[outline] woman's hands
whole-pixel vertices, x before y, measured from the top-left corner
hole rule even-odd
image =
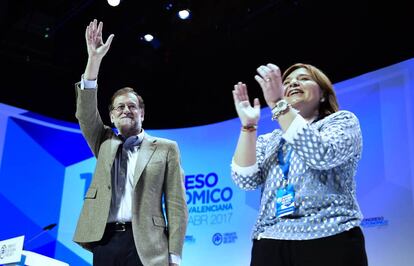
[[[266,65],[262,65],[256,69],[259,75],[255,75],[255,78],[261,87],[263,92],[264,97],[269,108],[273,109],[277,102],[283,98],[284,90],[282,82],[281,72],[278,66],[270,63]]]
[[[246,84],[240,82],[234,85],[233,95],[235,107],[238,115],[240,119],[243,126],[256,126],[260,117],[260,106],[259,99],[255,98],[253,108],[249,101]]]

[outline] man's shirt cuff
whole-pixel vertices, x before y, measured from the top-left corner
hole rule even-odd
[[[82,90],[87,89],[96,89],[97,85],[97,80],[90,80],[84,79],[83,74],[81,77],[80,87]]]
[[[181,257],[178,255],[171,253],[169,253],[169,263],[173,263],[179,265],[180,265],[181,261]]]

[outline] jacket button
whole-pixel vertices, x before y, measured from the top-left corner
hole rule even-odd
[[[112,189],[111,188],[110,184],[109,186],[108,184],[108,190]]]

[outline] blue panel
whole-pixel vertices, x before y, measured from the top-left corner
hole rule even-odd
[[[25,212],[25,210],[23,210],[14,205],[13,202],[4,197],[1,193],[0,196],[1,215],[0,224],[0,240],[11,238],[23,235],[25,235],[25,241],[30,238],[41,232],[43,227],[35,223]]]
[[[83,259],[71,250],[66,247],[66,246],[59,242],[57,242],[56,245],[56,254],[55,258],[57,259],[65,262],[72,266],[89,266],[93,264]]]
[[[65,131],[25,121],[25,120],[14,119],[16,123],[46,151],[49,153],[65,166],[67,166],[79,161],[89,158],[93,156],[83,137],[78,133],[74,133],[69,131]]]
[[[1,111],[14,109],[0,106],[0,156],[1,160],[0,177],[0,240],[26,234],[26,240],[33,239],[25,248],[78,266],[91,265],[92,255],[74,243],[72,239],[86,190],[90,183],[96,162],[76,125],[63,123],[31,113]],[[414,122],[414,59],[339,83],[335,85],[341,109],[353,111],[360,120],[364,144],[362,158],[356,175],[358,199],[365,218],[363,225],[370,264],[379,266],[400,265],[413,260],[414,218]],[[251,230],[258,213],[260,191],[246,192],[236,187],[230,176],[230,165],[240,130],[240,122],[238,117],[227,121],[198,127],[167,130],[146,130],[150,134],[175,140],[180,148],[187,190],[187,200],[190,210],[190,219],[185,241],[182,266],[195,266],[204,265],[206,261],[215,266],[249,266],[251,246]],[[270,110],[263,107],[258,134],[269,132],[278,127],[277,123],[270,120]],[[43,227],[52,223],[58,223],[57,227],[40,236]]]
[[[57,240],[56,242],[55,238],[51,238],[50,241],[51,242],[47,242],[42,245],[35,247],[37,248],[32,248],[29,246],[25,246],[24,250],[29,250],[39,254],[53,258],[55,257],[55,251]],[[34,241],[30,243],[32,243],[36,240],[32,240]]]
[[[6,135],[6,141],[3,148],[2,166],[0,174],[0,194],[9,202],[13,202],[13,207],[25,214],[26,218],[21,220],[24,224],[28,224],[32,223],[39,226],[35,228],[22,226],[11,225],[10,231],[23,233],[28,237],[32,236],[40,232],[43,227],[52,223],[58,223],[60,211],[60,206],[63,184],[64,167],[40,146],[18,126],[11,120],[9,120]],[[49,233],[56,235],[53,231]],[[13,216],[10,220],[15,220]]]
[[[40,121],[44,121],[50,123],[57,124],[55,125],[60,125],[66,127],[75,129],[79,129],[79,125],[77,123],[73,123],[55,119],[41,115],[40,114],[28,111],[29,112],[22,113],[21,115],[28,117],[33,118]]]

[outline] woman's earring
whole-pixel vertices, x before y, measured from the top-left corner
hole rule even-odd
[[[324,102],[325,100],[325,98],[321,98],[320,101],[320,102]]]

